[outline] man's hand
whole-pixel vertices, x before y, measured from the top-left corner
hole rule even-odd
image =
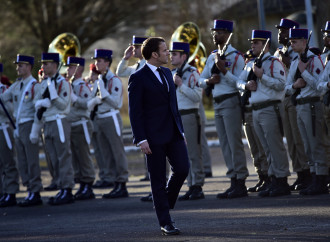
[[[179,88],[182,84],[182,79],[183,78],[179,77],[176,73],[173,78],[174,80],[174,82]]]
[[[212,74],[212,76],[208,79],[206,81],[207,84],[215,84],[220,83],[220,75],[216,74]]]
[[[263,68],[261,67],[262,68],[258,68],[254,63],[253,67],[253,71],[258,78],[261,78],[264,72]]]
[[[122,57],[126,60],[127,60],[132,57],[133,53],[133,49],[134,49],[133,45],[131,45],[125,50],[124,55],[124,57]]]
[[[140,146],[141,152],[148,155],[148,154],[152,154],[151,150],[147,141],[144,141],[144,142],[140,144]]]
[[[292,87],[295,89],[302,88],[304,88],[306,85],[306,81],[302,78],[298,78],[295,83],[294,83]]]
[[[302,74],[307,67],[309,63],[309,61],[305,63],[300,60],[298,64],[298,66],[299,70]]]
[[[219,53],[217,53],[215,59],[215,63],[217,67],[221,72],[222,73],[225,75],[227,72],[227,70],[225,66],[225,60],[222,60],[220,57]]]
[[[245,86],[245,88],[246,90],[255,91],[257,90],[257,85],[256,81],[252,80],[250,80],[250,82],[249,80]]]
[[[282,63],[288,68],[289,68],[291,63],[291,59],[290,56],[285,56],[285,54],[281,51],[279,51],[280,56],[279,58]]]

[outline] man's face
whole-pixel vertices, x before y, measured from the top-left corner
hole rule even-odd
[[[44,71],[44,75],[49,76],[47,77],[51,77],[56,73],[57,69],[57,64],[54,62],[43,62],[41,67]]]
[[[223,44],[227,41],[229,34],[227,31],[223,30],[214,30],[211,32],[213,39],[213,43],[216,45]]]
[[[161,42],[159,45],[159,50],[157,54],[157,52],[153,52],[156,53],[157,57],[156,56],[157,61],[161,64],[167,64],[168,62],[169,50],[168,50],[165,42]]]
[[[133,56],[136,58],[140,58],[138,59],[142,58],[141,47],[141,45],[133,45],[134,49],[133,47]]]
[[[30,75],[31,73],[31,66],[32,65],[23,63],[19,63],[16,65],[17,75],[20,77],[26,77]]]
[[[324,32],[323,36],[324,46],[328,48],[329,50],[330,48],[330,32]]]
[[[291,46],[294,52],[301,53],[305,50],[306,45],[307,41],[306,39],[291,39],[290,42],[291,42]]]
[[[69,67],[68,65],[67,72],[67,77],[70,78],[74,75],[74,73],[76,70],[77,66],[71,65]]]
[[[99,58],[95,59],[95,64],[96,68],[99,72],[103,73],[108,69],[109,63],[109,62],[102,58]]]
[[[264,46],[263,41],[259,40],[252,40],[251,43],[251,47],[253,54],[253,55],[258,56],[259,56],[259,55],[261,52]]]
[[[171,64],[174,66],[181,66],[183,63],[185,59],[185,55],[181,55],[181,53],[179,52],[171,52],[170,55]]]
[[[283,45],[286,45],[288,42],[289,34],[289,30],[284,28],[279,28],[278,33],[278,42]]]

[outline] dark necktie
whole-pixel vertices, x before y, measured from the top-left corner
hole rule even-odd
[[[20,90],[22,90],[24,83],[23,85],[23,80],[20,84]]]
[[[168,88],[166,79],[163,73],[163,72],[159,66],[157,69],[157,70],[159,73],[160,77],[162,81],[163,87],[164,88],[166,92],[168,92]]]
[[[138,69],[140,65],[140,62],[137,62],[137,66],[135,70],[139,70]]]

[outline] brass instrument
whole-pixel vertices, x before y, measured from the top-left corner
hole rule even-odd
[[[201,73],[205,65],[207,57],[205,48],[201,41],[201,37],[200,32],[198,27],[195,23],[191,22],[186,22],[182,24],[173,32],[170,42],[170,44],[173,42],[184,42],[189,43],[190,47],[190,50],[188,62],[189,63],[197,68],[200,73]]]
[[[81,49],[80,44],[78,39],[74,34],[70,33],[63,33],[59,35],[50,43],[49,47],[48,52],[59,53],[61,62],[65,65],[66,65],[68,57],[71,56],[75,56],[79,57],[80,55]]]

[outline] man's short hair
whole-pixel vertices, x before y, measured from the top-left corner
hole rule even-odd
[[[159,47],[160,43],[165,42],[164,38],[160,37],[150,37],[143,42],[141,52],[144,59],[149,60],[151,57],[153,52],[155,52],[159,53]]]

